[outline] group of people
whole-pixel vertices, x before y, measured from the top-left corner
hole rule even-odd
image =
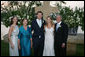
[[[9,31],[9,35],[8,33],[9,37],[9,48],[10,56],[26,56],[30,56],[32,51],[31,48],[33,48],[34,54],[34,56],[66,56],[66,44],[68,36],[68,27],[62,20],[62,19],[61,15],[56,15],[56,23],[54,24],[51,17],[49,15],[45,20],[41,17],[43,17],[43,13],[40,11],[38,11],[37,14],[37,18],[32,21],[31,26],[30,28],[28,25],[28,21],[27,19],[23,19],[22,22],[23,25],[19,27],[18,27],[17,23],[18,25],[18,19],[15,15],[11,20],[11,25]],[[18,54],[20,53],[20,55]],[[19,51],[20,49],[20,52]]]

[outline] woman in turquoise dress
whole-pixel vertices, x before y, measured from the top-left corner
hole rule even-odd
[[[23,22],[23,27],[22,25],[19,29],[19,33],[18,38],[19,38],[18,42],[19,48],[21,52],[21,56],[30,56],[31,54],[32,43],[32,39],[31,28],[27,26],[28,21],[26,20],[28,19],[24,19]]]

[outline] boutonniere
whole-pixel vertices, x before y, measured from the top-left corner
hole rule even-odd
[[[42,20],[42,24],[43,23],[46,21]]]
[[[44,19],[43,22],[44,24]]]
[[[31,25],[29,25],[29,28],[31,28]]]
[[[44,23],[44,20],[41,21]]]

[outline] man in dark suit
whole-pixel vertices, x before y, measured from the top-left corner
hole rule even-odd
[[[56,15],[56,19],[57,23],[55,25],[54,38],[54,43],[55,55],[58,56],[66,56],[66,44],[68,36],[68,26],[60,20],[63,18],[59,15]]]
[[[44,42],[44,27],[45,21],[41,18],[43,17],[43,13],[40,11],[38,11],[37,14],[37,19],[36,19],[32,21],[32,26],[31,24],[32,28],[33,33],[34,32],[32,36],[33,43],[34,55],[35,56],[42,56],[43,54]]]

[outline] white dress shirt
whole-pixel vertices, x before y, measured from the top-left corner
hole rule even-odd
[[[56,26],[56,32],[60,26],[61,22],[60,20],[59,24],[58,22]]]
[[[42,20],[40,19],[36,19],[37,23],[41,29],[42,24]]]

